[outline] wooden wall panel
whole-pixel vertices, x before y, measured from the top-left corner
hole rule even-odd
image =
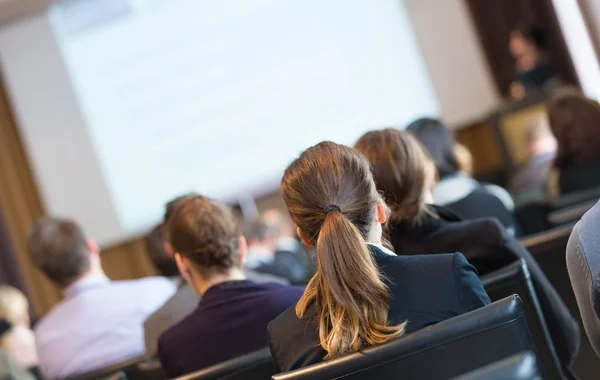
[[[46,280],[30,263],[27,256],[26,239],[29,227],[36,219],[44,214],[44,210],[30,166],[28,162],[15,120],[12,115],[5,89],[0,78],[0,208],[3,212],[7,228],[26,286],[33,308],[38,316],[46,312],[56,302],[60,299],[61,292]],[[103,250],[102,255],[102,264],[108,276],[115,280],[133,279],[157,274],[146,253],[145,246],[142,239],[139,239]]]

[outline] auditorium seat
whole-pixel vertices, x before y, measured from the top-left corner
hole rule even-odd
[[[545,379],[559,379],[563,378],[561,367],[546,323],[525,261],[522,259],[512,264],[480,278],[481,279],[485,289],[492,301],[497,301],[513,294],[519,295],[522,301],[526,319],[530,329],[537,351],[540,367]]]
[[[362,351],[289,372],[273,375],[273,380],[361,379],[372,379],[395,378],[436,380],[446,379],[460,375],[523,351],[535,351],[535,347],[525,319],[522,301],[518,296],[514,295],[469,313],[447,320],[384,344],[367,348]]]
[[[530,251],[556,290],[567,306],[571,313],[577,320],[580,326],[583,327],[578,307],[568,274],[566,264],[566,248],[574,223],[560,227],[522,239],[521,244]],[[596,355],[587,338],[584,329],[581,327],[580,335],[581,346],[574,364],[572,367],[580,380],[597,380],[600,367],[600,360]]]
[[[273,372],[273,365],[269,349],[267,348],[212,366],[185,376],[179,377],[178,380],[214,380],[218,379],[237,380],[269,380]]]
[[[138,356],[109,366],[71,377],[69,380],[95,380],[99,379],[108,380],[123,380],[127,379],[126,372],[134,368],[141,362],[145,360],[145,356]]]
[[[452,380],[535,380],[542,380],[543,378],[536,365],[535,355],[530,352],[519,353],[469,373],[465,375],[457,377]]]

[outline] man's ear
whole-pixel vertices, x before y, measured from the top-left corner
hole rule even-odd
[[[191,279],[192,275],[191,264],[188,259],[184,257],[180,254],[175,252],[174,257],[175,261],[179,271],[182,277],[190,284],[191,284]]]
[[[375,215],[376,221],[380,223],[380,224],[384,224],[387,220],[388,211],[388,207],[382,199],[381,198],[377,200],[376,205],[376,211]]]
[[[312,247],[313,245],[311,241],[310,241],[299,227],[298,226],[296,231],[301,240],[303,244],[309,247]]]
[[[245,263],[247,256],[248,249],[248,245],[246,240],[244,236],[240,236],[238,240],[239,248],[240,261],[243,265]]]
[[[169,257],[173,258],[174,256],[172,245],[167,241],[165,240],[163,244],[163,248],[165,252]]]
[[[90,253],[94,255],[98,255],[99,253],[99,249],[97,245],[92,239],[88,238],[86,238],[85,241],[86,247]]]

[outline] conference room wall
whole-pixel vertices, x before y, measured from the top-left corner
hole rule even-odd
[[[596,0],[578,0],[584,18],[596,51],[596,54],[600,60],[600,3]]]

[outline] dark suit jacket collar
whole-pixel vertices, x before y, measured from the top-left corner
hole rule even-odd
[[[417,237],[427,235],[436,232],[449,222],[457,222],[462,220],[458,216],[448,209],[444,207],[436,205],[425,205],[426,209],[415,224],[403,223],[393,224],[389,226],[390,230],[390,234],[399,235],[410,237]]]

